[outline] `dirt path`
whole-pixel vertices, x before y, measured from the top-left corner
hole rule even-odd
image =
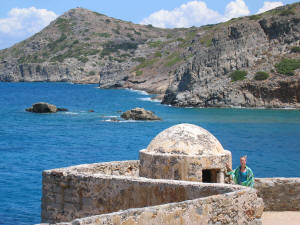
[[[298,211],[291,211],[275,212],[271,211],[273,212],[268,211],[270,212],[264,212],[262,218],[262,225],[300,225],[300,212]]]

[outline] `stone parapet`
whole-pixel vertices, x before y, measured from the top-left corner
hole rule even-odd
[[[261,224],[260,218],[263,210],[263,204],[262,199],[258,198],[255,189],[247,188],[241,186],[221,184],[211,184],[195,182],[155,179],[149,179],[136,176],[136,172],[131,173],[134,169],[128,172],[128,168],[137,168],[138,161],[124,161],[122,162],[102,163],[96,164],[76,166],[66,168],[43,171],[43,178],[42,217],[42,222],[49,223],[69,222],[76,219],[75,224],[159,224],[222,224],[226,223],[239,224]],[[121,173],[114,170],[120,168]]]
[[[130,160],[126,161],[108,162],[107,162],[88,164],[84,164],[63,168],[48,170],[44,171],[44,173],[52,172],[53,171],[63,171],[64,174],[74,173],[95,174],[115,175],[126,176],[130,176],[137,177],[139,174],[139,167],[140,161],[138,160]]]
[[[222,195],[216,195],[209,197],[175,203],[166,204],[150,207],[129,209],[119,212],[88,217],[74,220],[69,223],[62,223],[65,225],[69,225],[73,224],[80,225],[112,225],[136,225],[140,224],[145,225],[156,225],[161,224],[184,225],[215,224],[221,225],[224,224],[233,224],[240,225],[244,224],[259,225],[263,223],[260,218],[263,212],[263,204],[262,199],[257,199],[256,193],[254,189],[248,190],[242,190]]]
[[[265,206],[265,211],[300,211],[300,178],[255,178],[255,187],[258,191],[258,196],[263,198]]]

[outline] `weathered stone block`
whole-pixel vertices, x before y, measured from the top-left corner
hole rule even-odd
[[[255,187],[258,191],[259,197],[263,198],[265,205],[265,211],[300,211],[300,178],[255,178]]]

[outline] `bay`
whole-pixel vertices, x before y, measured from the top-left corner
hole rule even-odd
[[[224,148],[230,150],[233,156],[233,167],[238,166],[240,155],[248,155],[248,164],[252,169],[256,177],[299,177],[300,165],[300,110],[240,109],[184,108],[171,107],[155,102],[149,101],[150,96],[143,92],[128,90],[106,90],[97,88],[97,85],[80,85],[64,83],[0,83],[0,201],[0,224],[32,224],[40,222],[41,187],[43,170],[87,163],[138,159],[139,150],[146,148],[150,141],[160,132],[173,125],[181,123],[190,123],[198,125],[206,129],[218,138]],[[158,122],[111,122],[110,118],[119,118],[121,112],[135,107],[141,107],[155,112],[163,120]],[[61,112],[54,114],[36,114],[25,112],[25,108],[30,107],[33,103],[41,101],[46,102],[62,107],[68,108],[70,112]],[[96,111],[91,114],[90,109]]]

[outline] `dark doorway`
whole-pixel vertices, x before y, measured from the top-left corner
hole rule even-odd
[[[217,183],[217,174],[219,173],[220,169],[206,169],[208,170],[203,170],[202,173],[202,182],[207,183]]]

